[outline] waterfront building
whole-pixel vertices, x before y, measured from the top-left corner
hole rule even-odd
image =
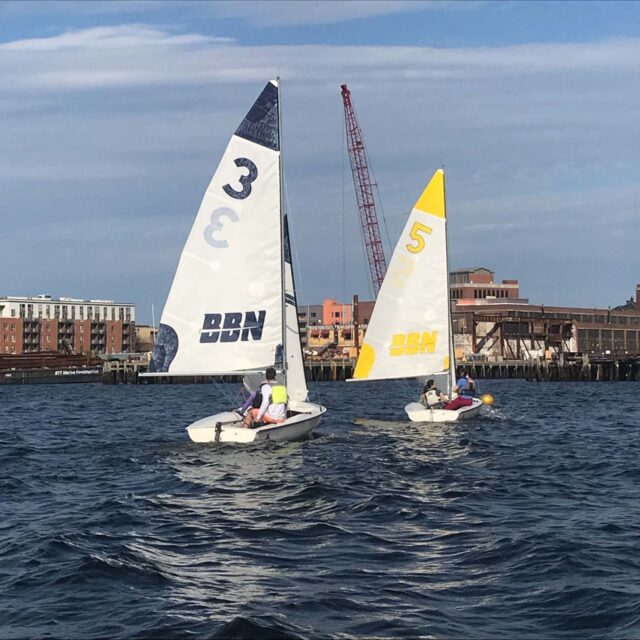
[[[504,280],[500,283],[494,283],[494,272],[484,267],[478,267],[454,270],[449,273],[451,299],[455,301],[460,305],[465,304],[480,304],[487,300],[497,300],[513,302],[519,300],[519,287],[518,280]]]
[[[640,355],[640,284],[636,288],[635,302],[631,297],[626,304],[613,309],[565,307],[554,307],[530,304],[528,300],[520,297],[518,280],[503,280],[501,284],[493,283],[493,271],[482,268],[452,271],[452,316],[456,357],[459,361],[481,359],[492,361],[511,360],[551,360],[578,355],[595,356],[627,356]],[[306,330],[305,354],[311,358],[353,358],[362,343],[373,307],[373,301],[358,302],[358,327],[353,321],[353,306],[328,299],[322,305],[322,318],[331,321],[307,325]],[[455,298],[453,282],[457,278],[459,287]]]
[[[135,306],[130,303],[120,303],[108,300],[83,300],[65,297],[57,298],[43,294],[34,297],[20,296],[10,296],[0,297],[0,354],[16,354],[42,352],[109,354],[133,352],[135,345]]]
[[[141,325],[137,324],[135,328],[136,340],[136,352],[140,352],[140,353],[153,351],[157,334],[158,328],[147,325]]]
[[[640,354],[640,307],[637,301],[635,306],[618,309],[563,307],[552,307],[541,305],[503,303],[468,306],[456,306],[453,311],[454,335],[457,356],[495,360],[558,359],[562,357],[585,356],[632,356]],[[636,301],[640,300],[640,288],[639,284]]]

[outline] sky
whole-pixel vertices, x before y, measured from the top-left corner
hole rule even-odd
[[[435,169],[445,166],[451,268],[484,267],[494,270],[496,280],[519,279],[521,295],[536,304],[588,307],[617,306],[633,296],[640,277],[638,207],[640,187],[640,4],[631,2],[419,2],[398,0],[373,2],[173,2],[0,2],[0,295],[53,295],[136,303],[138,322],[158,321],[182,249],[203,194],[233,131],[269,79],[281,77],[284,169],[296,261],[299,303],[313,304],[329,298],[373,297],[345,144],[340,84],[349,85],[379,194],[378,214],[388,260],[409,212]]]

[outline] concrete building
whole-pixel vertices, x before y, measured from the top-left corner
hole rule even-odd
[[[135,305],[128,303],[121,303],[105,300],[82,300],[64,297],[56,299],[49,295],[40,295],[35,297],[17,296],[0,297],[0,353],[13,354],[40,352],[85,353],[104,354],[133,352],[135,345]]]
[[[499,303],[469,306],[465,305],[455,306],[453,313],[454,335],[457,357],[483,358],[490,360],[554,359],[576,355],[609,356],[631,356],[640,354],[640,284],[637,288],[635,308],[628,305],[621,309],[610,309],[563,307],[550,307],[540,305]]]
[[[136,337],[136,352],[149,352],[153,350],[158,329],[148,325],[136,325],[135,329]]]
[[[519,300],[519,285],[517,280],[504,280],[500,283],[493,282],[494,272],[483,267],[454,270],[450,272],[450,283],[451,299],[460,304],[480,304],[487,300],[508,300],[512,302]]]

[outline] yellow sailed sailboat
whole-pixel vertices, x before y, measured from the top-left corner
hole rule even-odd
[[[440,168],[434,174],[414,206],[396,246],[373,311],[353,375],[353,380],[383,380],[403,378],[420,378],[440,374],[447,375],[447,389],[450,398],[455,384],[455,368],[449,286],[444,171]],[[410,420],[420,422],[450,422],[469,418],[478,414],[482,406],[481,399],[473,398],[470,405],[454,410],[428,408],[417,402],[410,403],[404,407]]]

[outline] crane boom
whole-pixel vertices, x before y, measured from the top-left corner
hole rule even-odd
[[[362,229],[365,243],[365,247],[375,295],[376,297],[385,276],[387,266],[380,235],[377,214],[373,194],[373,184],[371,180],[362,133],[357,121],[351,100],[351,95],[346,84],[342,84],[341,91],[344,108],[347,144]]]

